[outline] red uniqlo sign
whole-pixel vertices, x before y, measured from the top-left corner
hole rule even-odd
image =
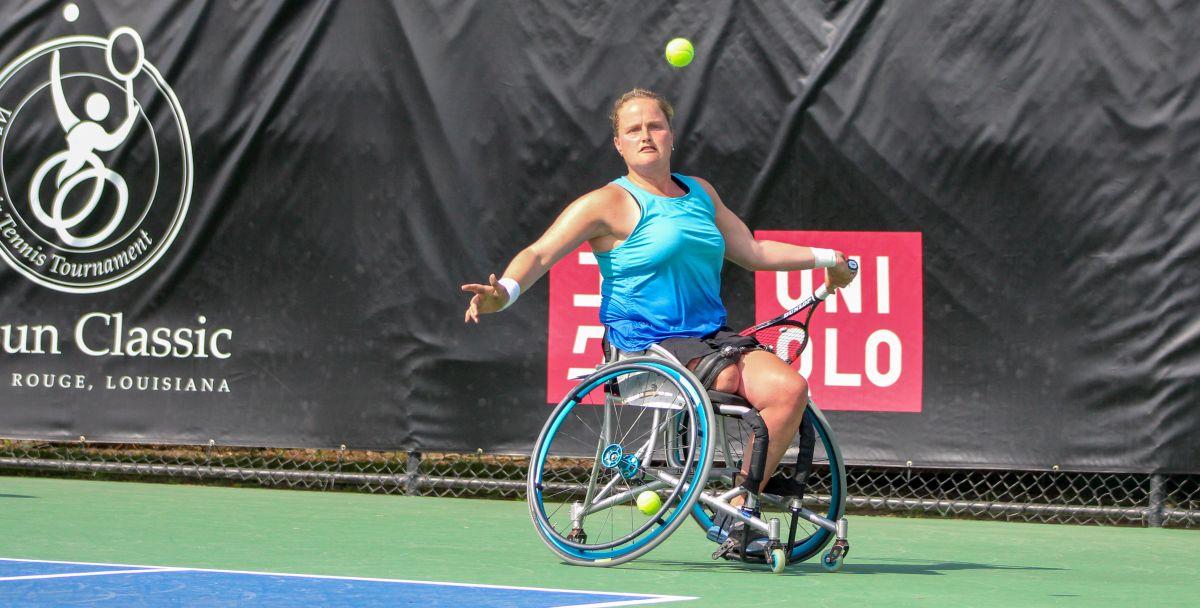
[[[814,401],[827,410],[918,412],[922,409],[923,327],[922,249],[920,233],[867,232],[758,231],[756,238],[842,250],[861,263],[857,281],[822,304],[812,319],[812,336],[807,350],[794,365],[808,379]],[[551,268],[549,279],[549,313],[547,403],[557,403],[576,383],[575,379],[592,372],[603,359],[601,344],[603,329],[598,318],[601,279],[597,262],[586,243]],[[824,280],[824,271],[756,272],[755,307],[757,321],[769,319],[794,306]]]
[[[922,408],[923,366],[923,302],[921,233],[891,232],[756,231],[758,239],[841,250],[861,264],[857,280],[820,305],[810,324],[810,344],[794,365],[809,380],[811,398],[824,410],[919,412]],[[824,281],[824,270],[755,273],[756,321],[767,320],[793,307]]]
[[[571,378],[577,378],[593,371],[603,360],[602,341],[604,329],[599,320],[601,274],[589,244],[585,243],[552,267],[549,274],[549,308],[547,376],[547,403],[557,403],[577,383]]]

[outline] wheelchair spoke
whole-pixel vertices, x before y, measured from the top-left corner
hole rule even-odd
[[[605,499],[608,495],[608,493],[617,482],[621,481],[621,476],[616,475],[597,493],[592,502],[599,502]],[[591,505],[584,504],[585,509],[590,509]]]

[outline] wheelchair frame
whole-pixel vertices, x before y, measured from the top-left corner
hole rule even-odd
[[[810,400],[805,414],[798,465],[804,457],[804,425],[812,425],[812,442],[820,441],[828,459],[833,482],[828,512],[821,514],[804,507],[799,497],[757,492],[765,461],[765,441],[755,440],[747,479],[722,493],[705,490],[712,479],[733,481],[741,468],[725,428],[725,417],[741,417],[766,440],[766,428],[755,410],[740,397],[707,389],[724,365],[698,364],[704,382],[659,346],[653,346],[642,356],[610,352],[606,362],[564,397],[541,432],[531,458],[527,491],[531,517],[542,541],[567,562],[586,566],[613,566],[640,557],[670,535],[689,515],[724,547],[736,545],[723,538],[705,508],[743,523],[740,560],[764,562],[778,573],[788,564],[803,561],[820,552],[832,540],[833,546],[821,559],[822,566],[829,571],[839,570],[849,549],[844,511],[845,471],[837,441],[821,410]],[[542,500],[551,484],[543,479],[545,460],[561,424],[580,398],[603,386],[604,400],[604,411],[583,499],[570,504],[571,533],[563,535],[554,526]],[[584,521],[591,515],[635,501],[643,492],[671,489],[658,512],[624,536],[608,542],[588,544]],[[614,417],[621,406],[636,406],[652,411],[651,431],[632,453],[626,455],[614,435]],[[633,395],[620,395],[621,373],[628,373],[625,379],[654,376],[666,380]],[[765,519],[757,514],[760,503],[787,509],[792,518],[785,538],[780,518]],[[768,536],[759,556],[747,550],[751,528]],[[802,520],[812,523],[816,531],[797,542],[797,524]],[[618,482],[636,479],[639,485],[614,492]],[[803,479],[782,484],[793,491],[803,492]],[[741,509],[729,503],[739,496],[745,501]],[[612,476],[605,484],[599,483],[607,468]],[[809,447],[809,461],[800,475],[807,476],[812,455]],[[730,357],[730,353],[714,353],[708,357]],[[664,454],[660,461],[653,461],[655,454]],[[674,405],[681,396],[687,403]]]

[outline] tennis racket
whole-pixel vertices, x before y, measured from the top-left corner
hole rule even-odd
[[[809,323],[818,305],[832,293],[827,290],[826,285],[822,284],[811,295],[789,310],[769,320],[759,323],[740,332],[741,336],[752,336],[769,351],[774,353],[789,365],[799,358],[809,341]],[[852,273],[858,273],[858,261],[848,260],[847,264]]]

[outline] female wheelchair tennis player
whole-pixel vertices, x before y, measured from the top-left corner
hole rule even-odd
[[[781,568],[787,555],[806,553],[829,537],[816,531],[803,537],[796,530],[804,513],[797,501],[785,546],[769,520],[762,520],[760,499],[779,462],[799,434],[801,460],[820,437],[822,458],[841,466],[832,439],[817,409],[809,404],[807,382],[783,361],[760,349],[753,336],[739,335],[725,327],[726,313],[720,298],[720,269],[725,258],[751,270],[794,270],[826,267],[826,291],[847,285],[855,275],[841,252],[755,239],[743,222],[727,208],[709,182],[669,171],[673,141],[671,105],[654,93],[636,88],[617,99],[611,115],[615,147],[628,167],[628,174],[572,202],[536,242],[518,253],[499,280],[492,274],[488,285],[468,284],[461,289],[474,294],[464,319],[477,322],[480,315],[505,309],[561,258],[587,240],[605,278],[600,314],[614,353],[605,378],[586,380],[560,406],[538,445],[543,457],[531,469],[531,499],[542,506],[533,513],[540,533],[565,558],[575,563],[612,564],[635,558],[675,529],[699,499],[701,504],[694,516],[722,546],[715,555],[748,559],[760,554]],[[579,524],[562,533],[550,522],[562,509],[545,510],[546,500],[562,497],[548,491],[545,462],[556,452],[592,465],[584,497],[570,523],[579,523],[639,497],[629,493],[653,471],[653,486],[639,491],[647,505],[656,502],[652,491],[669,489],[668,496],[648,521],[612,521],[606,533]],[[708,482],[717,440],[744,445],[726,450],[723,463],[736,487],[714,502],[701,500],[701,486]],[[841,502],[834,517],[802,519],[826,532],[836,532]],[[743,428],[727,430],[714,425],[714,414],[735,416]],[[801,496],[804,478],[793,478],[784,495]],[[584,429],[570,428],[583,415],[603,417],[583,422]],[[634,352],[658,357],[652,360],[626,359]],[[731,452],[748,452],[747,460],[739,463]]]

